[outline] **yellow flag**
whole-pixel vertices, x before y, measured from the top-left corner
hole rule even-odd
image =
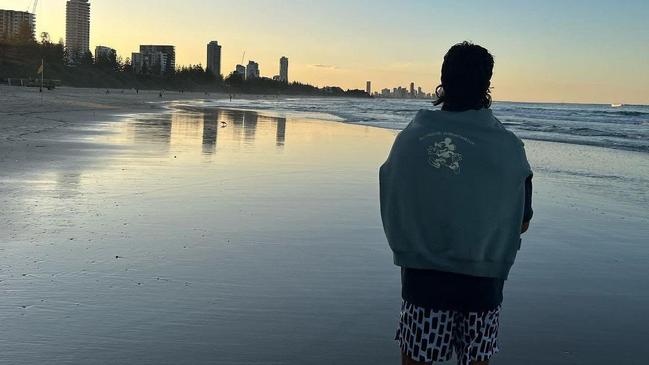
[[[37,73],[38,74],[42,74],[43,72],[43,65],[41,65],[38,70]]]

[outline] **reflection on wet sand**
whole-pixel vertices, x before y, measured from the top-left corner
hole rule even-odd
[[[156,115],[153,117],[145,115],[137,117],[131,124],[133,128],[134,142],[138,144],[155,142],[161,144],[167,145],[171,142],[172,119],[172,114],[167,114],[161,113]]]
[[[365,127],[298,118],[275,118],[244,111],[176,110],[126,116],[122,121],[105,124],[107,131],[97,135],[89,149],[107,145],[119,146],[114,153],[97,153],[90,165],[82,153],[71,154],[33,176],[6,176],[16,183],[0,184],[2,193],[0,262],[3,296],[0,324],[12,330],[0,333],[0,342],[13,350],[0,353],[0,363],[27,365],[42,363],[132,363],[136,358],[150,364],[275,363],[334,364],[349,359],[349,348],[389,347],[386,325],[392,327],[390,302],[382,299],[394,273],[384,249],[375,249],[383,234],[376,222],[376,207],[367,184],[373,182],[376,168],[394,134],[378,129],[368,139]],[[334,351],[306,356],[299,349],[309,348],[322,337]],[[367,351],[352,358],[352,362],[380,362]],[[352,318],[355,331],[339,336],[337,329]],[[247,349],[258,333],[265,334],[252,351]],[[367,316],[356,316],[368,307],[374,310]],[[290,130],[290,144],[282,147]],[[364,265],[350,265],[350,257]]]
[[[277,126],[276,139],[276,143],[277,147],[284,146],[285,141],[286,127],[286,118],[277,118]]]
[[[203,114],[203,134],[202,145],[203,147],[202,152],[207,155],[215,153],[217,140],[219,125],[219,112],[218,110],[211,113],[207,112]]]
[[[154,144],[167,147],[174,144],[193,145],[201,144],[203,155],[211,155],[217,152],[217,139],[227,143],[251,145],[256,144],[258,139],[274,136],[276,146],[280,148],[285,147],[287,118],[265,116],[253,111],[230,110],[224,109],[212,109],[201,113],[178,110],[154,117],[145,115],[136,117],[129,122],[133,137],[133,141],[138,144]]]
[[[252,111],[245,111],[244,114],[243,123],[244,137],[246,141],[250,142],[254,141],[259,117],[257,113]]]
[[[69,198],[74,196],[78,193],[80,186],[82,177],[82,173],[79,171],[72,171],[67,171],[69,172],[59,171],[56,174],[56,191],[58,191],[59,197],[60,199]]]

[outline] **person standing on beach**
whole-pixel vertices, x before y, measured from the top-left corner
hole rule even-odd
[[[492,356],[499,351],[497,342],[503,287],[521,244],[521,234],[526,231],[533,214],[531,206],[532,172],[521,140],[506,129],[492,113],[490,90],[494,59],[485,48],[466,42],[454,45],[445,55],[435,105],[442,105],[441,110],[421,110],[414,119],[397,137],[387,160],[380,170],[380,194],[381,212],[385,233],[394,255],[394,263],[401,268],[402,302],[399,322],[395,338],[401,348],[402,364],[428,364],[451,360],[454,350],[460,365],[488,364]]]

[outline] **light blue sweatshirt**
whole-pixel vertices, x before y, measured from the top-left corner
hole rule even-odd
[[[397,136],[387,161],[380,169],[380,189],[381,211],[385,233],[394,255],[394,262],[397,266],[420,269],[431,269],[468,275],[506,279],[520,247],[520,235],[525,203],[525,180],[532,172],[526,157],[522,141],[512,133],[506,130],[489,109],[458,112],[421,110],[410,124]]]

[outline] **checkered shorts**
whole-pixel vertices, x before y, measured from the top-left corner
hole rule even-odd
[[[499,321],[500,306],[493,310],[479,313],[475,312],[465,313],[454,311],[439,311],[422,308],[407,302],[403,300],[400,319],[395,338],[399,344],[402,352],[415,361],[427,363],[442,361],[450,361],[455,350],[459,365],[468,365],[472,362],[487,361],[498,351],[497,340]]]

